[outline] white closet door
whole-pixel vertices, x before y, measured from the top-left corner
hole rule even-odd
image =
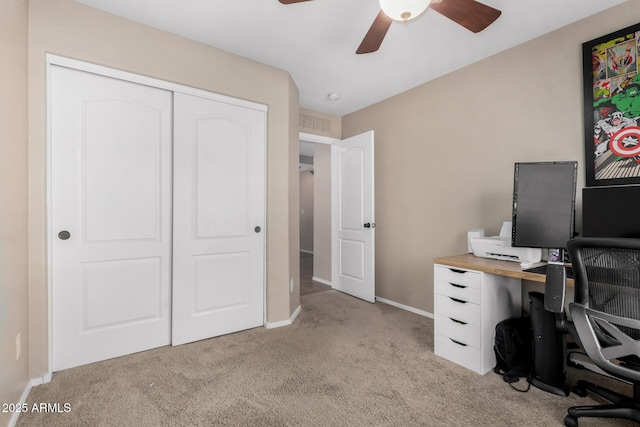
[[[172,93],[167,91],[52,65],[51,74],[51,229],[53,313],[53,372],[64,369],[169,344],[170,337],[171,217],[171,153]]]
[[[174,245],[172,343],[176,345],[263,325],[264,321],[265,126],[266,114],[260,111],[194,96],[176,93],[174,99]]]

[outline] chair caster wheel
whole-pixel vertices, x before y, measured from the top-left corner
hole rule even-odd
[[[584,397],[588,394],[586,389],[577,385],[572,388],[572,392],[580,397]]]
[[[567,427],[578,427],[578,422],[577,417],[571,416],[572,415],[567,415],[564,419],[564,425]]]

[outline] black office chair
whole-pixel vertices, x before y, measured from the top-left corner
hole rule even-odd
[[[564,421],[566,426],[578,426],[578,417],[624,418],[640,422],[640,239],[606,238],[575,238],[567,243],[574,271],[575,291],[574,302],[569,305],[572,321],[581,345],[595,365],[611,376],[633,384],[633,397],[628,397],[580,379],[572,391],[584,397],[589,391],[611,402],[611,404],[595,406],[578,406],[569,408]]]

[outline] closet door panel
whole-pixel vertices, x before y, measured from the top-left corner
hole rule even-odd
[[[174,245],[172,341],[175,345],[264,325],[264,274],[265,138],[265,112],[204,98],[176,93],[174,99]]]
[[[200,239],[247,238],[250,222],[250,174],[251,170],[250,143],[250,129],[240,123],[217,117],[202,117],[197,122],[195,147],[195,194],[196,200],[195,211],[197,215],[196,228],[196,235]]]
[[[60,370],[170,344],[171,214],[171,192],[172,94],[168,91],[53,65],[51,71],[51,149],[51,266],[53,313],[53,371]]]

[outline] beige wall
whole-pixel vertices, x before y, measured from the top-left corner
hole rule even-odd
[[[331,147],[329,144],[315,143],[314,149],[314,252],[313,277],[328,282],[332,282],[331,245]]]
[[[28,315],[27,224],[27,194],[28,186],[27,175],[28,137],[27,114],[27,45],[28,25],[26,0],[0,1],[0,56],[4,59],[0,69],[0,201],[0,286],[0,403],[17,403],[28,384]],[[7,425],[13,413],[0,412],[0,425]],[[16,337],[21,334],[22,354],[16,361]]]
[[[299,213],[300,223],[300,251],[313,252],[313,233],[314,211],[314,175],[309,171],[301,171],[299,174],[300,190],[300,209]]]
[[[288,223],[288,251],[281,247],[280,250],[288,254],[289,266],[289,283],[287,296],[283,296],[283,301],[289,301],[289,314],[293,314],[300,306],[300,264],[299,215],[299,135],[298,124],[296,121],[299,117],[299,92],[293,81],[289,77],[289,104],[296,107],[289,109],[288,160],[288,215],[287,219]],[[293,286],[289,287],[292,282]]]
[[[268,105],[267,142],[267,322],[281,322],[290,318],[293,306],[299,306],[299,296],[289,292],[289,278],[299,277],[298,244],[298,230],[290,221],[291,211],[297,212],[298,130],[298,91],[287,72],[252,61],[179,37],[101,12],[69,0],[29,0],[29,150],[30,205],[29,228],[29,277],[30,371],[32,378],[48,372],[48,329],[49,303],[47,296],[46,159],[45,56],[48,52],[256,102]]]
[[[432,261],[434,257],[467,252],[466,229],[484,227],[488,234],[498,234],[501,222],[510,220],[513,166],[516,161],[579,160],[578,221],[581,213],[581,189],[584,184],[583,109],[581,43],[636,23],[640,14],[640,1],[632,0],[609,10],[497,55],[355,113],[342,117],[343,138],[373,129],[376,137],[376,295],[433,313],[433,272]]]

